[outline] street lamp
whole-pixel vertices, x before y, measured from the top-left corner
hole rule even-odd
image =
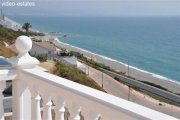
[[[1,0],[1,16],[0,17],[3,18],[3,14],[2,9],[3,6],[2,5],[3,1]]]
[[[87,64],[88,66],[88,76],[89,74],[89,64]]]
[[[128,77],[129,75],[129,59],[128,61]]]
[[[128,95],[128,101],[130,101],[130,86],[127,87],[129,88]]]
[[[103,81],[104,83],[103,78],[103,71],[102,74],[102,89],[103,87]]]

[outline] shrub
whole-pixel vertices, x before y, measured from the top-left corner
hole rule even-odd
[[[71,67],[61,62],[56,62],[56,66],[55,64],[56,67],[53,73],[56,75],[57,75],[70,80],[84,85],[87,86],[92,87],[90,88],[94,88],[98,90],[104,91],[99,85],[90,78],[84,73],[73,67]]]
[[[35,57],[41,62],[45,62],[47,59],[47,54],[43,54],[39,55],[30,55],[34,57]]]

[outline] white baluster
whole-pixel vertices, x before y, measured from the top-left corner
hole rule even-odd
[[[62,104],[61,108],[59,109],[60,115],[60,120],[64,120],[65,107],[65,101],[63,101]]]
[[[29,89],[31,93],[31,120],[36,120],[36,100],[35,99],[37,95],[37,92],[35,92],[39,90],[35,89],[34,84],[30,84],[32,85],[29,85]]]
[[[77,107],[76,114],[76,115],[73,120],[80,120],[81,116],[80,118],[81,107]]]
[[[38,94],[35,99],[35,110],[36,108],[35,113],[35,120],[42,120],[41,115],[41,109],[40,104],[41,98],[39,94]]]
[[[46,105],[48,106],[47,116],[47,120],[52,120],[52,110],[51,112],[52,108],[52,104],[51,97],[50,98]]]
[[[48,94],[47,96],[46,92],[42,91],[44,92],[40,92],[42,93],[46,93],[42,95],[43,105],[43,120],[49,120],[47,118],[48,110],[48,106],[46,104],[48,101]]]
[[[4,113],[3,100],[3,96],[4,98],[2,91],[3,93],[3,91],[5,87],[5,81],[0,81],[0,120],[4,120]]]
[[[53,98],[53,101],[55,105],[55,117],[56,119],[54,120],[64,120],[65,118],[64,119],[65,115],[64,116],[65,112],[65,101],[63,97],[59,96],[57,98],[56,94]]]
[[[100,120],[101,114],[96,114],[93,119],[94,120]]]

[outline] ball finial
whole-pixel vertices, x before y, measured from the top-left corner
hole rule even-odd
[[[32,41],[29,37],[25,36],[19,36],[16,40],[15,45],[18,52],[18,53],[22,54],[26,54],[27,53],[31,50],[32,46]]]
[[[31,50],[32,46],[32,41],[29,37],[25,36],[19,36],[16,40],[15,45],[18,52],[18,55],[13,57],[9,59],[9,61],[13,66],[18,68],[19,69],[30,69],[36,67],[36,65],[40,63],[35,57],[30,56],[28,52]]]

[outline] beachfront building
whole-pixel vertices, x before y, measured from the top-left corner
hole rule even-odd
[[[88,73],[87,68],[87,67],[80,62],[78,60],[75,56],[57,56],[55,59],[59,61],[61,61],[66,64],[70,66],[74,67],[83,72],[87,74]]]
[[[12,80],[12,97],[13,95],[12,104],[12,116],[13,120],[84,120],[82,119],[89,120],[151,120],[178,120],[173,117],[156,111],[140,105],[128,101],[108,94],[85,86],[51,74],[36,68],[39,62],[36,58],[30,56],[28,53],[32,47],[32,42],[30,38],[24,36],[20,36],[16,41],[15,45],[18,52],[18,56],[8,59],[10,60],[4,59],[4,61],[9,61],[10,64],[2,65],[7,63],[5,62],[1,62],[0,77],[0,120],[4,120],[3,96],[2,92],[4,91],[5,87],[5,81]]]
[[[34,41],[39,42],[48,42],[52,43],[54,41],[55,37],[51,35],[47,34],[49,33],[43,33],[46,35],[38,36],[33,36],[30,38]],[[37,30],[36,32],[38,32]]]
[[[77,69],[78,65],[78,61],[76,57],[74,56],[64,56],[60,57],[57,57],[60,59],[57,59],[73,67],[76,67]]]
[[[61,51],[60,49],[55,46],[56,45],[49,43],[51,42],[33,42],[32,49],[30,51],[31,56],[32,55],[36,55],[34,56],[39,55],[47,55],[50,59],[52,57],[53,59],[54,55],[55,55]]]
[[[53,44],[47,41],[48,42],[43,41],[45,42],[40,41],[42,42],[34,42],[33,40],[32,47],[32,48],[29,52],[30,54],[34,56],[43,55],[47,55],[48,58],[52,58],[57,54],[62,51],[60,50],[62,49],[60,49]],[[14,44],[6,46],[11,49],[13,51],[17,53],[18,52]]]

